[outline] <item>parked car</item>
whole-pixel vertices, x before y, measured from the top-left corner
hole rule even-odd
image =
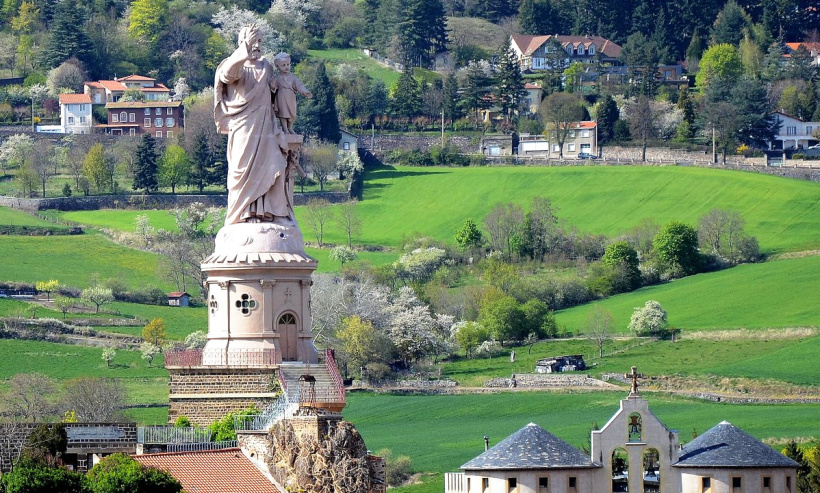
[[[594,160],[598,158],[597,156],[589,153],[583,152],[579,152],[577,156],[577,159],[583,159]]]
[[[820,143],[808,147],[807,149],[811,150],[820,149]]]

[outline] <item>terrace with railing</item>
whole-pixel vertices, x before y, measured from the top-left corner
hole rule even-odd
[[[279,378],[283,391],[275,401],[270,404],[258,415],[240,415],[234,416],[234,426],[236,431],[268,431],[276,423],[287,415],[292,415],[298,407],[298,403],[293,403],[289,397],[287,387],[287,383],[280,371]]]
[[[209,428],[160,426],[147,426],[137,428],[137,443],[152,447],[158,446],[166,452],[182,452],[214,450],[237,447],[237,441],[211,441],[212,433]]]
[[[165,367],[172,367],[223,366],[227,365],[253,367],[276,366],[276,351],[272,349],[211,349],[207,350],[199,349],[175,351],[169,351],[165,353]]]
[[[335,361],[335,353],[333,349],[327,348],[325,351],[325,366],[332,379],[335,389],[337,400],[338,403],[344,406],[346,402],[346,391],[341,374]]]

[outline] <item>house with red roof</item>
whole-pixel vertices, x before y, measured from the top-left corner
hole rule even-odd
[[[60,125],[41,125],[36,127],[36,131],[40,133],[73,134],[91,134],[92,126],[91,98],[86,94],[59,94],[60,120]]]
[[[170,97],[170,89],[163,84],[159,83],[153,78],[133,74],[128,76],[109,80],[92,81],[84,83],[84,93],[88,95],[91,99],[93,104],[106,104],[112,102],[118,102],[127,90],[134,89],[139,90],[143,94],[145,101],[167,101]]]
[[[284,489],[277,487],[272,479],[258,469],[248,457],[237,447],[217,450],[148,454],[132,456],[136,460],[146,466],[157,468],[168,472],[182,484],[184,491],[191,493],[284,493]]]

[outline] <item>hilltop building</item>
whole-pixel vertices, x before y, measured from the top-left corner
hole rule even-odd
[[[84,93],[90,97],[92,104],[99,105],[114,102],[118,102],[127,90],[135,89],[140,91],[146,101],[167,101],[170,97],[170,89],[163,84],[159,83],[153,78],[133,74],[128,76],[109,80],[90,81],[84,83]]]
[[[554,51],[560,47],[563,51],[563,65],[568,66],[575,62],[580,62],[586,65],[609,66],[618,66],[622,65],[619,59],[621,52],[621,47],[608,39],[598,36],[583,36],[561,35],[556,34],[539,36],[529,35],[512,35],[510,39],[510,46],[516,55],[520,66],[522,70],[546,70],[550,68],[550,60],[556,58]]]
[[[620,408],[602,429],[591,432],[591,451],[588,455],[536,425],[531,423],[463,465],[460,473],[445,474],[445,493],[606,493],[610,492],[679,493],[791,493],[796,492],[797,463],[727,422],[723,421],[684,446],[680,447],[677,431],[668,429],[650,410],[648,401],[639,395],[636,382],[640,376],[633,366],[631,393],[620,402]]]

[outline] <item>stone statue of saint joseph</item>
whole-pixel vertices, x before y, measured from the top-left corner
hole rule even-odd
[[[272,222],[284,225],[296,225],[291,196],[287,155],[288,143],[283,132],[276,124],[272,106],[272,93],[276,88],[275,77],[276,73],[270,62],[262,57],[262,38],[257,27],[253,25],[241,28],[237,49],[218,66],[215,77],[215,103],[214,116],[218,132],[228,134],[227,156],[228,166],[228,201],[225,225],[247,222]]]

